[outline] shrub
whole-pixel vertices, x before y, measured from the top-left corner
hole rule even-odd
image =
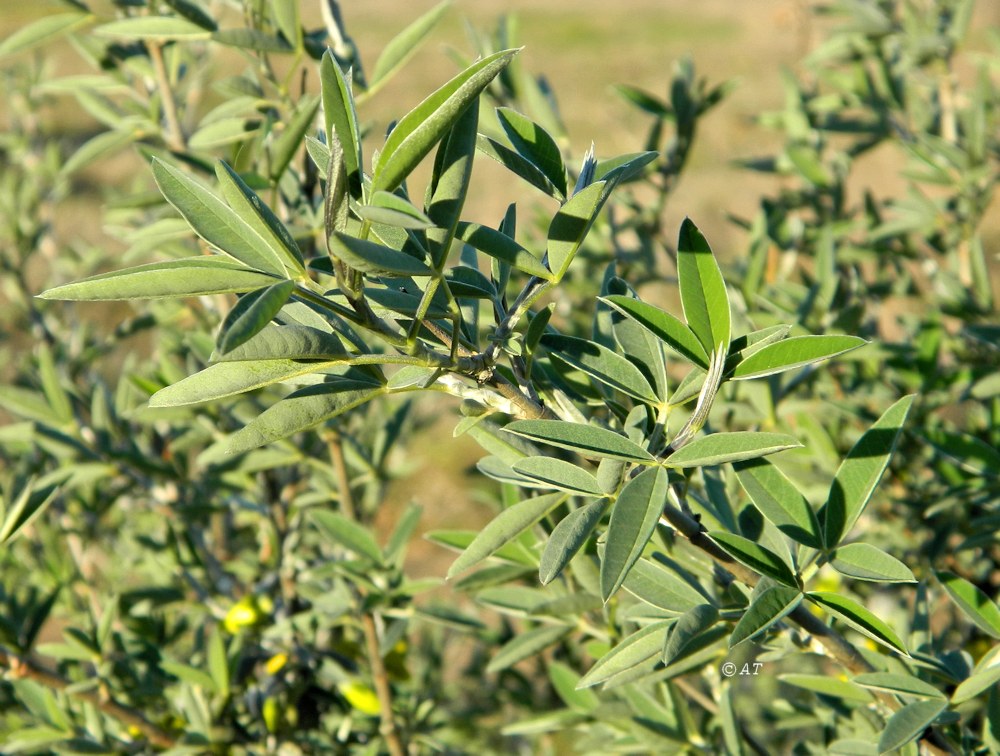
[[[782,154],[748,165],[784,175],[784,188],[748,222],[746,263],[720,264],[696,223],[685,219],[675,244],[661,224],[703,117],[728,91],[698,79],[690,60],[677,64],[666,100],[630,87],[622,93],[654,121],[644,151],[598,160],[593,149],[573,162],[551,93],[521,62],[510,24],[475,38],[478,56],[396,122],[373,150],[364,101],[400,71],[445,10],[439,5],[398,34],[367,76],[334,2],[324,3],[324,26],[313,32],[294,2],[243,5],[240,18],[175,0],[123,5],[114,19],[81,8],[46,16],[0,43],[3,55],[68,38],[95,72],[50,80],[36,62],[10,67],[12,124],[4,138],[8,381],[0,405],[20,420],[0,429],[4,462],[2,661],[9,673],[0,689],[5,752],[565,752],[991,752],[1000,738],[996,545],[1000,427],[996,315],[982,226],[997,177],[997,99],[989,57],[967,89],[961,66],[972,2],[850,2],[835,6],[849,21],[810,57],[807,80],[788,78],[786,111],[763,119],[788,137]],[[390,514],[387,491],[416,444],[434,445],[440,427],[426,419],[443,408],[459,407],[454,432],[487,453],[476,465],[498,514],[478,529],[472,519],[424,535],[459,554],[446,574],[418,580],[408,556],[422,513],[416,504]],[[103,218],[127,246],[123,262],[85,244],[56,249],[51,228],[93,162],[124,151],[144,158],[136,181],[109,187]],[[467,220],[475,166],[485,155],[541,193],[528,218],[513,203],[495,227]],[[106,127],[67,155],[41,132],[35,114],[55,94],[68,94]],[[915,161],[905,197],[857,193],[855,170],[879,146]],[[674,276],[681,306],[675,313],[650,300],[642,284]],[[51,300],[140,302],[113,309],[51,304]],[[233,49],[250,64],[240,75],[222,75]],[[320,92],[294,91],[306,71],[318,71]]]

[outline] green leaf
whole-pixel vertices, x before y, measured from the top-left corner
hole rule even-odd
[[[486,136],[480,134],[477,141],[477,150],[502,165],[514,174],[551,197],[561,200],[565,199],[565,191],[561,192],[535,165],[513,150]]]
[[[552,357],[559,360],[572,368],[580,370],[599,382],[642,401],[652,404],[657,403],[657,398],[651,386],[639,369],[625,358],[608,348],[595,342],[579,338],[554,334],[544,334],[540,343],[552,352]]]
[[[221,329],[217,349],[220,354],[225,354],[246,342],[262,330],[280,311],[287,302],[295,287],[294,282],[286,280],[244,295],[227,315]]]
[[[310,518],[327,539],[340,545],[358,555],[366,558],[375,564],[382,564],[383,554],[370,531],[357,522],[331,509],[311,508],[308,512]]]
[[[909,655],[902,641],[890,626],[859,604],[850,599],[832,592],[808,592],[807,597],[811,600],[821,605],[854,629],[880,643],[909,657]]]
[[[96,36],[132,39],[177,40],[205,40],[212,37],[211,32],[192,22],[182,18],[165,16],[136,16],[103,24],[94,28],[91,32]]]
[[[219,255],[214,255],[149,264],[98,275],[50,289],[39,295],[41,299],[91,301],[145,299],[247,292],[273,284],[277,280],[272,275],[250,270],[239,263]]]
[[[224,643],[220,629],[217,627],[210,633],[207,641],[206,660],[208,669],[214,684],[215,691],[224,695],[228,694],[230,687],[229,667]]]
[[[734,464],[737,478],[755,506],[767,519],[786,535],[799,543],[814,548],[822,548],[821,530],[815,513],[807,500],[776,466],[766,459],[758,459]]]
[[[524,272],[547,280],[551,280],[551,274],[542,262],[508,235],[489,227],[474,223],[461,221],[457,225],[456,236],[476,249],[496,259],[515,267]]]
[[[529,631],[520,633],[501,647],[486,668],[486,673],[495,673],[503,670],[523,660],[539,653],[544,649],[560,640],[568,634],[571,628],[564,626],[542,626]]]
[[[619,433],[595,426],[567,422],[559,420],[520,420],[507,424],[504,431],[557,447],[572,450],[587,458],[611,458],[650,464],[655,461],[653,456],[640,446]]]
[[[353,196],[360,199],[362,183],[362,162],[361,139],[354,99],[350,87],[333,54],[328,48],[323,57],[320,68],[321,91],[327,140],[327,145],[333,145],[336,140],[342,147],[344,164]]]
[[[208,188],[184,174],[178,169],[155,158],[152,165],[155,180],[164,196],[181,214],[202,238],[251,268],[285,278],[285,269],[278,254],[242,216],[228,206]]]
[[[230,453],[239,454],[320,424],[371,400],[385,393],[385,388],[368,386],[355,382],[345,382],[312,386],[295,392],[276,404],[269,407],[246,426],[232,435],[228,444]]]
[[[1000,607],[981,590],[970,582],[949,571],[934,571],[937,579],[959,609],[980,629],[995,639],[1000,639]]]
[[[34,479],[25,484],[11,502],[5,502],[0,495],[0,512],[2,512],[2,524],[0,524],[0,544],[5,544],[26,526],[39,516],[55,497],[58,492],[56,485],[41,485],[36,489]]]
[[[552,273],[552,280],[558,282],[563,278],[601,209],[607,197],[605,190],[605,182],[595,182],[575,194],[561,206],[550,223],[547,234],[547,256],[548,266]]]
[[[884,691],[899,695],[941,699],[945,698],[944,694],[932,685],[912,675],[898,673],[878,672],[859,674],[853,678],[853,682],[866,688]]]
[[[553,530],[540,557],[539,570],[539,580],[545,586],[559,575],[563,569],[587,541],[608,508],[608,500],[592,502],[569,513]]]
[[[537,168],[558,191],[560,198],[565,198],[567,193],[566,172],[561,152],[550,134],[540,126],[521,114],[509,108],[501,107],[496,112],[501,126],[517,152]]]
[[[552,493],[522,501],[504,510],[481,530],[473,541],[451,566],[446,576],[449,580],[456,575],[476,565],[513,540],[566,500],[566,495],[561,493]]]
[[[599,659],[581,679],[577,686],[582,689],[599,684],[622,672],[628,671],[662,653],[665,634],[674,621],[670,620],[649,625],[623,639],[616,647]]]
[[[778,676],[779,681],[824,695],[850,701],[854,701],[867,704],[872,702],[873,697],[867,690],[847,680],[838,679],[834,677],[824,675],[798,674],[782,674]]]
[[[827,502],[821,511],[821,519],[824,524],[824,541],[827,548],[833,548],[846,536],[859,518],[872,495],[893,453],[904,423],[915,396],[909,395],[900,399],[887,410],[855,444],[840,466],[832,483]]]
[[[668,467],[682,468],[719,465],[728,462],[737,462],[754,459],[785,450],[802,446],[796,439],[785,434],[742,431],[715,433],[693,440],[665,458],[663,464]]]
[[[223,45],[260,52],[283,53],[291,53],[294,49],[291,45],[279,36],[256,29],[250,28],[235,28],[216,31],[211,34],[211,40]]]
[[[1000,451],[978,438],[967,433],[951,432],[938,428],[922,429],[921,434],[936,450],[954,461],[965,470],[975,475],[989,476],[995,478],[1000,476]]]
[[[947,701],[923,701],[910,704],[895,712],[888,720],[879,740],[878,747],[881,755],[898,749],[920,736],[948,706]]]
[[[276,24],[287,41],[297,49],[302,48],[303,38],[298,0],[275,0],[270,5]]]
[[[842,574],[856,579],[880,582],[917,582],[912,572],[905,564],[878,548],[865,543],[855,543],[837,548],[831,555],[830,562],[832,567]]]
[[[376,61],[367,92],[369,96],[383,86],[393,74],[399,70],[413,54],[440,20],[451,4],[449,0],[445,0],[424,13],[391,40],[385,47]]]
[[[769,344],[756,351],[737,365],[731,376],[731,380],[741,380],[762,377],[790,370],[837,356],[866,345],[866,340],[853,336],[831,335],[808,335],[788,338],[776,343]]]
[[[974,698],[997,685],[1000,680],[1000,664],[993,665],[976,671],[959,685],[952,694],[951,703],[957,705]]]
[[[612,295],[600,299],[618,311],[637,322],[659,338],[671,349],[700,367],[707,370],[709,366],[708,353],[690,328],[674,316],[654,306],[628,296],[620,295]]]
[[[301,360],[334,360],[348,357],[340,340],[336,335],[307,326],[289,325],[272,325],[265,328],[241,345],[224,354],[214,354],[211,360],[222,362],[271,360],[278,359]]]
[[[718,621],[719,616],[718,611],[715,607],[709,604],[700,604],[685,612],[671,627],[666,634],[662,654],[663,663],[668,665],[682,657],[689,644]]]
[[[600,704],[600,698],[592,691],[578,688],[580,677],[570,666],[558,661],[549,661],[547,665],[550,682],[562,701],[570,708],[580,712],[587,713],[593,712]]]
[[[362,272],[375,275],[430,276],[433,272],[425,263],[411,255],[374,242],[361,239],[340,232],[336,232],[329,237],[330,253],[342,260],[351,267]]]
[[[227,202],[254,230],[271,248],[278,257],[283,259],[287,269],[300,274],[305,271],[301,252],[290,233],[273,212],[228,164],[221,160],[216,167],[216,173],[223,195]]]
[[[754,596],[741,618],[734,628],[729,640],[729,647],[732,648],[745,641],[749,640],[762,633],[793,611],[801,602],[803,595],[798,589],[781,586],[773,586]]]
[[[674,572],[663,567],[647,559],[640,558],[633,566],[623,584],[623,588],[647,604],[671,612],[683,613],[698,605],[706,603],[706,597]]]
[[[386,191],[377,191],[369,199],[369,204],[360,206],[356,209],[358,216],[365,220],[404,229],[427,229],[435,227],[433,221],[404,198]]]
[[[440,139],[447,133],[469,105],[510,62],[518,50],[503,50],[478,61],[432,94],[413,110],[403,117],[389,135],[375,165],[371,189],[392,191],[397,188]]]
[[[441,270],[450,253],[465,202],[472,174],[479,117],[479,103],[477,99],[469,104],[442,140],[435,156],[427,206],[427,213],[437,228],[429,231],[427,235],[435,268]]]
[[[221,362],[208,367],[156,392],[149,400],[150,407],[174,407],[215,400],[247,392],[304,375],[319,372],[343,360],[318,361],[297,361],[289,359],[274,359],[257,361]]]
[[[295,111],[282,130],[272,144],[269,174],[272,181],[277,182],[283,174],[303,142],[304,137],[312,128],[319,105],[320,99],[315,96],[305,96],[297,103]]]
[[[44,43],[59,36],[70,32],[94,20],[94,15],[72,12],[57,14],[48,14],[37,20],[18,29],[0,42],[0,56],[12,55]]]
[[[731,319],[728,295],[721,271],[708,243],[692,221],[686,218],[681,227],[677,250],[677,268],[680,292],[684,314],[688,324],[708,354],[715,352],[721,346],[728,350],[731,334]]]
[[[666,471],[660,467],[652,467],[645,470],[626,484],[614,504],[606,536],[605,548],[601,562],[601,592],[605,604],[619,588],[627,576],[629,571],[641,555],[658,522],[666,496],[668,483]]]
[[[519,474],[557,489],[586,496],[595,496],[600,497],[605,495],[597,480],[592,474],[568,461],[542,456],[534,456],[525,458],[514,463],[511,468]]]
[[[719,531],[708,533],[709,537],[731,556],[741,563],[757,572],[792,588],[798,588],[797,580],[791,569],[778,555],[753,541],[735,534]]]

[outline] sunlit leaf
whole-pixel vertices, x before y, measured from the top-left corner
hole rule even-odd
[[[540,442],[578,452],[582,456],[590,458],[613,458],[639,462],[651,462],[655,460],[650,453],[621,434],[595,426],[578,424],[555,420],[522,420],[513,422],[504,427],[505,431]]]
[[[856,579],[883,582],[916,582],[912,572],[905,564],[878,548],[865,543],[855,543],[837,548],[831,555],[830,562],[832,567],[842,574]]]
[[[807,597],[825,608],[854,629],[880,643],[907,656],[909,655],[903,642],[890,626],[871,612],[856,602],[838,594],[830,592],[808,592]]]
[[[758,458],[781,451],[802,446],[796,439],[785,434],[762,432],[738,431],[732,432],[714,433],[691,441],[665,458],[664,466],[681,468],[718,465],[728,462],[738,462]]]
[[[601,298],[606,302],[620,312],[639,323],[660,339],[671,349],[706,370],[709,365],[708,353],[688,326],[672,315],[658,308],[634,298],[622,295],[613,295]]]
[[[677,267],[680,293],[685,317],[690,328],[698,338],[707,354],[714,353],[721,345],[728,350],[731,334],[731,316],[727,290],[718,264],[707,241],[691,220],[686,218],[681,227],[677,250]]]
[[[735,534],[720,531],[708,532],[709,537],[731,556],[746,566],[783,584],[798,589],[798,583],[789,566],[775,553],[751,540]]]
[[[765,631],[786,616],[800,604],[803,596],[798,589],[782,586],[772,586],[754,597],[732,632],[729,641],[730,648],[751,639]]]
[[[585,339],[554,334],[544,334],[541,339],[541,344],[550,350],[553,358],[585,373],[597,381],[642,401],[655,404],[657,400],[655,393],[640,370],[622,356],[602,345]]]
[[[814,548],[820,548],[822,544],[820,528],[817,518],[808,501],[777,467],[766,459],[758,459],[734,464],[738,479],[757,509],[783,533],[799,543]]]
[[[829,548],[835,547],[849,532],[863,512],[891,458],[906,418],[916,396],[910,395],[902,398],[889,408],[859,439],[841,464],[832,483],[827,502],[822,509],[820,519],[823,524],[825,545]]]
[[[797,368],[834,357],[865,345],[866,340],[853,336],[829,335],[808,335],[788,338],[765,346],[750,355],[737,365],[731,376],[732,381],[761,377]]]
[[[963,578],[949,571],[935,571],[935,575],[942,586],[962,613],[984,632],[996,639],[1000,639],[1000,607],[979,588]]]
[[[602,518],[608,507],[606,499],[589,503],[571,512],[559,522],[550,535],[540,559],[539,568],[539,580],[545,586],[559,575],[564,568],[586,542]]]
[[[661,514],[667,490],[667,473],[662,467],[653,467],[645,470],[626,484],[614,504],[606,537],[605,547],[601,563],[601,593],[605,603],[618,590],[633,565],[640,556],[655,528]]]
[[[898,749],[920,736],[949,705],[946,701],[931,700],[918,702],[907,705],[895,712],[888,720],[879,740],[878,747],[881,755]]]

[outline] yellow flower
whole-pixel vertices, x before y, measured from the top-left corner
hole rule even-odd
[[[276,675],[288,662],[289,657],[287,653],[281,652],[272,656],[265,664],[265,670],[270,675]]]
[[[379,699],[374,691],[368,686],[356,681],[353,681],[339,685],[339,692],[354,709],[368,716],[374,716],[380,713]]]
[[[223,627],[231,634],[236,634],[259,625],[266,619],[267,611],[255,597],[248,595],[242,598],[229,609],[223,621]]]

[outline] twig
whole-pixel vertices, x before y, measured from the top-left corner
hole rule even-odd
[[[48,688],[61,691],[93,706],[105,714],[130,728],[134,728],[141,732],[150,743],[161,748],[170,748],[176,745],[175,739],[165,730],[146,719],[139,711],[123,705],[111,698],[89,691],[72,690],[72,683],[34,660],[0,649],[0,665],[8,670],[8,677],[30,679]]]
[[[162,52],[162,44],[157,41],[147,41],[146,45],[153,67],[157,85],[160,92],[163,111],[167,128],[164,138],[169,149],[176,152],[182,152],[186,150],[186,141],[180,123],[175,100]]]
[[[369,663],[380,710],[380,731],[391,756],[406,756],[407,752],[396,724],[393,711],[391,686],[381,653],[377,628],[373,613],[363,610],[364,592],[358,587],[357,597],[362,607],[360,618]],[[340,495],[340,505],[345,516],[354,521],[358,522],[358,510],[351,490],[349,476],[343,451],[342,439],[339,433],[331,430],[327,437],[328,448]]]

